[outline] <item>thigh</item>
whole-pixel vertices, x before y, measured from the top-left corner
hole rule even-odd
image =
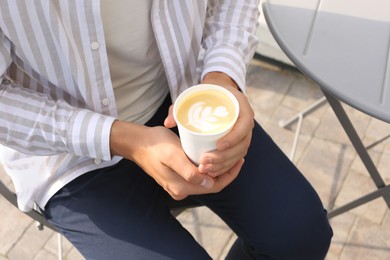
[[[67,185],[48,202],[44,214],[75,247],[88,259],[210,259],[206,252],[180,224],[170,213],[169,209],[162,200],[162,190],[151,178],[144,173],[134,164],[126,160],[122,160],[118,165],[108,168],[87,173]]]
[[[273,257],[277,259],[321,259],[318,255],[325,256],[332,234],[323,206],[315,190],[260,126],[256,124],[253,133],[252,142],[241,171],[237,179],[221,192],[217,194],[198,196],[194,197],[208,206],[222,218],[235,232],[240,238],[252,247],[256,249],[259,255]]]

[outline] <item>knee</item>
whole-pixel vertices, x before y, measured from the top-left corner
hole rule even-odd
[[[309,219],[307,218],[299,222],[294,222],[290,223],[291,226],[285,230],[279,240],[279,248],[275,248],[276,252],[278,255],[277,259],[284,259],[317,260],[324,260],[330,247],[331,240],[333,236],[333,232],[325,213],[323,216]]]
[[[239,239],[233,245],[226,259],[277,259],[300,260],[323,260],[326,256],[333,236],[333,232],[325,213],[321,217],[311,217],[305,216],[298,219],[290,218],[289,219],[274,225],[259,232],[260,236],[253,240]]]

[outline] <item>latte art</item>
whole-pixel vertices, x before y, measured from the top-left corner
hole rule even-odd
[[[229,115],[229,111],[228,111],[227,107],[223,106],[212,107],[212,106],[206,104],[206,102],[195,102],[190,108],[187,115],[188,119],[187,126],[191,126],[195,128],[200,132],[207,132],[214,131],[222,126],[226,124],[226,119]]]
[[[211,89],[209,89],[190,94],[182,100],[177,113],[177,118],[184,127],[193,132],[200,133],[216,133],[221,132],[231,127],[232,123],[235,119],[235,106],[231,99],[223,92]]]

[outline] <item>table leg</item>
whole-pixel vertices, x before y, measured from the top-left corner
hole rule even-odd
[[[362,197],[328,213],[329,218],[336,216],[370,201],[379,197],[380,197],[381,195],[390,209],[390,192],[386,192],[388,191],[387,187],[382,178],[361,140],[339,100],[335,98],[330,94],[324,91],[323,91],[325,96],[346,133],[360,158],[365,166],[376,186],[378,190],[372,193]]]

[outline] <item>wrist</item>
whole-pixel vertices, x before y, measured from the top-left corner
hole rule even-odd
[[[110,135],[110,148],[111,156],[120,156],[132,160],[133,156],[135,150],[138,145],[138,141],[142,139],[141,135],[145,126],[126,122],[117,120],[112,123]]]
[[[228,75],[222,72],[211,72],[206,74],[202,81],[202,83],[209,84],[213,84],[218,85],[224,87],[231,87],[240,90],[238,86],[234,80]]]

